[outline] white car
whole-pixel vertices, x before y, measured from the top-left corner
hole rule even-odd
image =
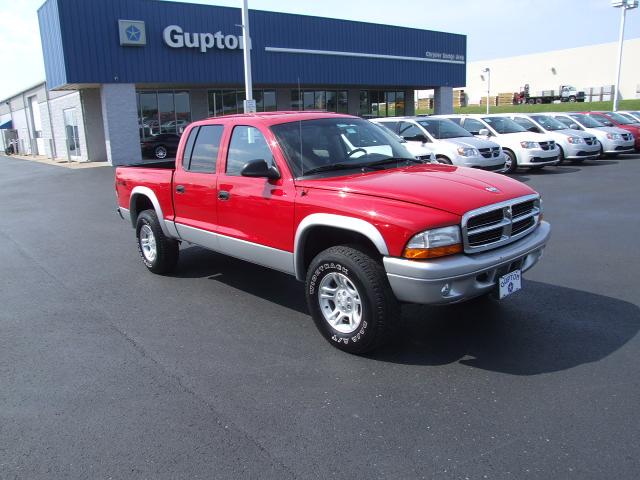
[[[430,146],[435,152],[438,162],[499,172],[504,171],[505,158],[500,145],[489,141],[478,139],[454,123],[443,118],[431,116],[420,116],[416,117],[391,117],[372,119],[372,122],[380,124],[401,137],[410,144],[421,146]]]
[[[391,135],[407,149],[416,159],[424,161],[426,163],[437,163],[435,148],[430,144],[424,144],[422,145],[415,142],[408,142],[404,139],[379,123],[372,122],[378,127],[382,129],[386,134]]]
[[[504,114],[527,130],[534,133],[542,133],[552,138],[556,143],[559,148],[559,164],[565,160],[569,160],[575,163],[590,159],[595,159],[599,157],[600,153],[600,143],[594,135],[586,132],[569,129],[568,127],[553,117],[544,114],[534,113],[524,114]]]
[[[559,150],[554,141],[551,137],[543,134],[529,132],[509,118],[497,115],[481,115],[447,115],[446,118],[450,118],[471,133],[481,138],[490,139],[501,145],[507,159],[505,167],[507,172],[514,172],[518,167],[541,168],[547,165],[556,165],[559,160]]]
[[[547,113],[552,116],[564,124],[569,128],[579,131],[583,131],[593,134],[599,141],[601,145],[601,155],[606,155],[610,156],[635,151],[633,135],[625,130],[615,127],[607,127],[594,118],[585,114],[575,113]]]

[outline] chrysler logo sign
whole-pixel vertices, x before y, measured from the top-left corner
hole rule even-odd
[[[146,45],[146,38],[145,23],[144,21],[126,20],[119,20],[119,37],[121,46],[142,46]]]

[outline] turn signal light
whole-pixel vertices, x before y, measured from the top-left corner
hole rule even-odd
[[[403,256],[408,259],[412,259],[416,260],[421,259],[428,259],[441,257],[461,253],[463,250],[461,243],[452,245],[429,248],[406,248],[403,253]]]

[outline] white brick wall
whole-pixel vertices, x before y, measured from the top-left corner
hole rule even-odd
[[[79,92],[74,91],[66,95],[55,98],[50,100],[51,120],[56,156],[57,159],[67,159],[67,154],[66,131],[64,117],[64,111],[71,108],[75,108],[75,112],[78,128],[80,151],[79,157],[70,158],[75,161],[89,161],[88,157],[86,137],[84,129],[84,123],[82,107]],[[47,138],[51,138],[51,130],[45,135],[45,124],[49,121],[43,117],[43,135]],[[48,151],[48,141],[44,140]]]

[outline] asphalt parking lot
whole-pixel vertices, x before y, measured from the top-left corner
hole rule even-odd
[[[500,303],[478,302],[447,308],[403,307],[403,334],[378,353],[363,358],[342,353],[323,341],[306,312],[302,285],[285,275],[193,247],[183,249],[177,274],[165,277],[148,274],[137,254],[133,230],[116,216],[112,168],[72,170],[0,157],[0,478],[216,478],[297,479],[521,478],[636,479],[640,474],[640,282],[638,274],[640,263],[640,154],[515,175],[543,194],[546,219],[552,223],[553,236],[542,262],[525,276],[524,290]]]

